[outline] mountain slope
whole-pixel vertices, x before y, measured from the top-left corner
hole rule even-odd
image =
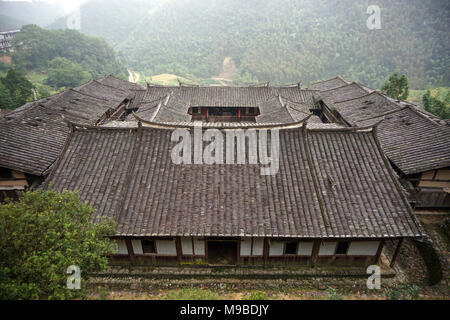
[[[450,0],[377,0],[381,10],[382,30],[369,30],[366,25],[368,6],[374,3],[369,0],[244,0],[129,0],[90,0],[81,7],[81,31],[88,34],[103,37],[116,47],[127,60],[130,68],[148,75],[169,73],[192,78],[212,78],[220,74],[225,59],[231,59],[236,63],[235,82],[271,80],[276,83],[303,82],[303,84],[340,75],[379,88],[394,70],[407,75],[413,88],[422,88],[428,85],[450,85],[450,37]],[[65,18],[52,26],[65,28]]]
[[[300,79],[305,83],[334,76],[338,74],[378,87],[395,70],[406,73],[412,85],[420,87],[427,81],[436,84],[442,80],[446,84],[450,83],[449,33],[450,2],[443,0],[404,0],[393,2],[385,0],[378,1],[382,11],[382,30],[369,30],[366,26],[368,1],[280,0],[265,1],[249,0],[244,1],[232,0],[186,0],[182,1],[169,1],[143,20],[129,39],[118,48],[127,56],[132,68],[156,74],[167,72],[183,75],[191,73],[198,77],[209,77],[219,74],[224,58],[229,56],[235,60],[241,74],[248,73],[257,77],[259,81],[294,82]]]

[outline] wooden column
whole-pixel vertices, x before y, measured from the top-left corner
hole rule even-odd
[[[237,265],[240,265],[241,259],[241,238],[238,238],[237,245],[237,258],[236,256]]]
[[[264,239],[263,252],[263,256],[264,264],[265,266],[268,261],[269,253],[269,240],[266,236]]]
[[[402,238],[398,240],[398,243],[392,258],[391,260],[390,267],[393,268],[395,266],[395,262],[398,255],[400,251],[401,246],[403,242],[403,238]]]
[[[318,260],[318,257],[320,246],[321,241],[319,240],[315,240],[313,246],[311,258],[311,266],[313,267],[317,264]]]
[[[136,260],[136,259],[133,248],[132,244],[131,239],[125,239],[126,244],[128,253],[128,255],[132,264],[134,264]]]
[[[384,240],[381,240],[376,254],[374,264],[377,264],[379,261],[382,251],[382,250],[384,246]]]
[[[182,252],[181,239],[180,237],[176,237],[175,240],[177,255],[177,260],[180,262],[182,259]]]

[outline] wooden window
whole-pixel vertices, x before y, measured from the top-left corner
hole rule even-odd
[[[142,240],[142,249],[144,254],[152,254],[156,253],[156,248],[155,241],[151,240]]]
[[[296,242],[286,242],[285,246],[285,250],[284,254],[290,255],[294,255],[297,254],[297,249],[298,243]]]
[[[343,255],[347,254],[347,253],[349,247],[349,243],[347,242],[338,242],[336,249],[336,253],[335,254],[339,255]]]

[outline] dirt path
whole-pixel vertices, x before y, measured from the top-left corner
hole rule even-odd
[[[232,57],[226,57],[223,62],[222,69],[221,73],[217,76],[216,76],[210,79],[214,80],[219,81],[221,85],[228,85],[233,81],[233,77],[236,72],[237,72],[237,68],[235,62]]]
[[[140,80],[140,76],[139,74],[128,69],[127,72],[128,70],[129,76],[129,80],[127,81],[134,83],[138,83]]]

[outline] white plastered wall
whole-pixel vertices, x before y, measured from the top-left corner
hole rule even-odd
[[[334,255],[337,242],[335,241],[325,241],[321,242],[318,255],[321,256],[327,256]]]
[[[347,255],[354,256],[359,256],[357,255],[366,256],[375,256],[378,250],[380,243],[379,241],[354,241],[356,242],[351,242],[350,246],[348,250]]]
[[[200,256],[204,256],[205,254],[205,242],[203,238],[194,238],[194,247],[195,255]]]
[[[175,240],[156,240],[156,247],[157,253],[158,255],[175,256],[177,255]]]
[[[192,237],[182,237],[181,240],[182,254],[185,255],[193,255]]]

